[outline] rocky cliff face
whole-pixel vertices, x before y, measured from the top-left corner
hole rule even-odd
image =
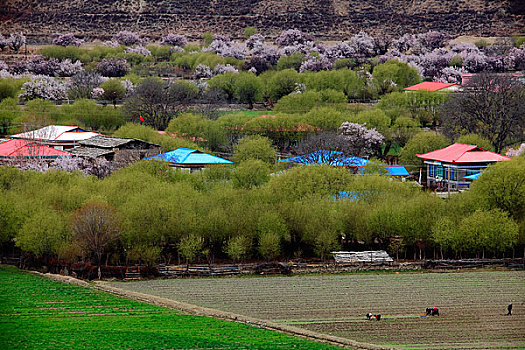
[[[246,26],[254,26],[267,36],[275,35],[284,29],[295,28],[311,33],[319,38],[340,40],[361,30],[374,34],[385,33],[397,35],[409,32],[421,32],[429,30],[442,30],[455,35],[501,36],[523,32],[525,20],[523,0],[93,0],[89,1],[77,0],[3,0],[0,9],[0,31],[6,33],[20,30],[36,38],[56,33],[72,32],[79,35],[106,39],[121,30],[132,30],[155,38],[171,31],[196,37],[206,31],[239,37]]]

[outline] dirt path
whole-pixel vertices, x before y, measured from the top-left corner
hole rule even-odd
[[[32,273],[57,281],[94,289],[110,293],[130,299],[177,310],[190,314],[211,317],[245,324],[261,328],[277,331],[283,333],[306,338],[315,341],[328,343],[344,347],[349,349],[364,350],[398,349],[397,348],[380,346],[372,344],[359,342],[344,338],[324,334],[287,325],[278,324],[270,321],[262,320],[220,310],[202,307],[187,303],[176,301],[161,297],[136,292],[128,291],[118,288],[110,286],[105,281],[96,281],[91,283],[71,277],[48,273],[44,274],[36,272]]]

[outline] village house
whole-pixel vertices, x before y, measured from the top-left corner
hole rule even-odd
[[[11,138],[32,141],[36,141],[40,144],[49,146],[59,150],[65,150],[70,149],[79,145],[79,142],[101,134],[85,130],[77,126],[50,125],[48,126],[34,130],[17,134],[11,136]]]
[[[485,150],[475,145],[471,145],[456,143],[447,147],[426,153],[416,155],[423,160],[426,165],[427,175],[427,186],[433,188],[438,188],[452,190],[458,190],[468,188],[471,183],[470,179],[474,178],[489,165],[499,161],[509,160],[511,158],[489,151]]]
[[[137,139],[109,137],[101,135],[96,136],[78,142],[78,146],[72,149],[68,150],[72,155],[85,158],[103,158],[109,161],[113,161],[125,165],[160,153],[161,146],[156,144]]]

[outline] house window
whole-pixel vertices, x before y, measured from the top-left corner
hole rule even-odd
[[[432,165],[428,165],[428,175],[429,177],[433,177],[434,175],[434,167]]]
[[[450,168],[450,180],[457,181],[457,169],[453,168]]]
[[[443,178],[443,167],[439,166],[436,166],[435,169],[435,175],[436,173],[435,177],[442,178]]]
[[[449,168],[445,168],[445,179],[449,180]]]

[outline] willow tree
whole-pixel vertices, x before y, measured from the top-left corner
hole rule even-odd
[[[113,207],[103,202],[95,200],[91,200],[82,207],[73,213],[71,227],[75,235],[74,238],[75,243],[86,253],[92,255],[95,259],[98,269],[98,278],[101,279],[101,264],[103,255],[107,252],[111,244],[119,239],[120,234],[119,221]]]

